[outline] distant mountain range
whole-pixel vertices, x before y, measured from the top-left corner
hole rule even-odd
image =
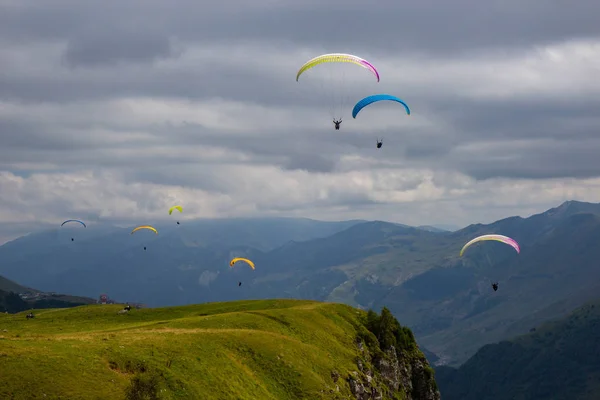
[[[542,321],[564,315],[598,293],[600,273],[597,263],[600,258],[600,205],[570,201],[558,207],[528,218],[510,217],[488,225],[475,224],[453,232],[430,227],[415,227],[378,221],[327,222],[287,218],[207,220],[157,225],[159,235],[142,231],[130,236],[131,229],[92,224],[86,229],[74,230],[56,229],[32,234],[0,246],[0,274],[18,282],[38,289],[95,298],[102,292],[116,299],[160,306],[243,299],[298,298],[340,302],[363,308],[389,307],[402,324],[412,328],[421,344],[434,353],[438,364],[459,365],[475,353],[481,346],[524,333]],[[471,248],[462,259],[457,255],[463,244],[474,237],[486,233],[506,234],[521,243],[521,255],[501,243],[489,242]],[[234,256],[248,257],[257,264],[254,271],[241,263],[230,269],[228,262]],[[500,290],[492,292],[490,281],[500,281]]]
[[[555,399],[576,400],[595,400],[600,398],[600,301],[596,300],[585,305],[566,317],[531,329],[531,333],[511,340],[485,346],[458,369],[447,367],[437,367],[436,372],[436,380],[439,385],[443,400],[505,400],[516,399],[539,400]]]

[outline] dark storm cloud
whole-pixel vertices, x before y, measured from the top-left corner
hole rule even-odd
[[[177,71],[146,68],[115,69],[119,72],[109,71],[88,75],[83,71],[75,70],[71,75],[25,76],[16,76],[5,79],[0,78],[0,90],[2,98],[12,98],[27,101],[71,102],[81,100],[100,100],[132,96],[147,96],[198,99],[218,97],[240,101],[255,102],[259,101],[265,105],[292,104],[311,104],[315,101],[307,96],[303,97],[293,96],[300,91],[292,72],[287,80],[275,76],[266,69],[258,72],[246,69],[243,65],[233,66],[215,62],[207,66],[200,65],[191,70]],[[286,90],[277,89],[282,87]]]
[[[322,155],[313,153],[306,153],[291,156],[285,166],[286,169],[292,169],[290,170],[298,169],[305,170],[309,172],[321,172],[325,173],[333,171],[337,162],[326,155]]]
[[[235,150],[251,154],[256,157],[257,162],[266,162],[277,165],[282,168],[292,170],[299,169],[311,172],[321,172],[325,173],[334,171],[339,158],[346,154],[351,154],[374,145],[373,138],[357,132],[345,131],[343,138],[332,134],[333,126],[321,129],[314,129],[310,131],[300,130],[294,127],[292,122],[290,127],[285,132],[258,132],[252,136],[229,135],[225,137],[217,134],[207,135],[198,135],[196,130],[192,126],[171,130],[172,136],[184,142],[215,146],[223,146],[228,150]]]
[[[148,137],[115,142],[105,139],[102,134],[87,133],[84,127],[81,131],[30,121],[24,122],[5,120],[0,125],[0,139],[4,145],[0,150],[1,159],[0,166],[7,168],[13,163],[21,162],[25,159],[41,163],[59,164],[64,168],[144,168],[143,172],[134,177],[144,180],[168,184],[181,182],[189,186],[198,175],[187,177],[176,172],[175,170],[187,164],[197,170],[197,164],[213,165],[237,163],[236,158],[227,157],[228,153],[242,152],[253,157],[244,164],[266,164],[292,170],[299,169],[311,172],[332,172],[341,156],[354,153],[362,149],[374,147],[374,137],[360,132],[347,131],[342,138],[332,134],[333,128],[326,124],[326,128],[308,131],[295,128],[292,120],[286,132],[256,132],[252,135],[229,134],[225,135],[220,132],[213,132],[199,125],[190,123],[179,126],[161,127],[149,125],[145,127]],[[224,155],[219,158],[207,160],[200,147],[197,152],[181,153],[182,146],[205,146],[224,149]],[[119,134],[120,128],[117,121],[107,120],[105,128]],[[144,150],[150,145],[165,149],[165,153],[159,156]],[[167,173],[164,168],[173,167],[175,171]],[[160,167],[155,166],[160,159]]]
[[[322,199],[315,199],[310,203],[317,207],[338,206],[342,205],[349,208],[358,208],[376,204],[377,202],[370,198],[368,193],[361,193],[357,192],[351,193],[344,191],[333,189],[327,191],[327,197]],[[298,206],[287,202],[279,202],[281,203],[265,205],[258,204],[258,211],[269,212],[292,212],[299,207]]]
[[[383,0],[373,4],[360,0],[343,0],[292,2],[246,2],[234,0],[208,3],[189,0],[174,3],[143,0],[123,2],[83,2],[72,0],[48,2],[25,1],[13,6],[4,6],[0,18],[0,32],[2,36],[26,39],[33,37],[54,39],[73,37],[91,27],[101,28],[107,32],[113,32],[116,41],[125,27],[131,27],[139,32],[178,37],[185,40],[210,42],[243,38],[288,41],[295,46],[314,45],[333,51],[336,47],[378,51],[405,51],[409,49],[438,52],[490,46],[506,47],[545,43],[568,37],[596,36],[600,31],[597,17],[600,13],[600,3],[593,0],[581,0],[576,2],[519,0],[507,0],[490,3],[465,0],[446,2],[435,0],[411,1]]]
[[[300,2],[296,7],[276,10],[279,15],[274,18],[271,12],[260,12],[250,16],[254,28],[244,28],[243,20],[231,21],[236,26],[240,26],[244,36],[248,37],[289,39],[292,43],[326,47],[330,51],[342,47],[375,52],[417,50],[427,52],[452,52],[472,48],[524,46],[534,43],[549,42],[569,36],[587,36],[599,34],[600,29],[595,16],[600,14],[600,3],[589,0],[571,3],[566,8],[564,2],[517,1],[475,2],[468,0],[442,2],[437,0],[421,1],[401,1],[391,0],[368,3],[357,1],[336,0],[316,3],[311,7],[304,7]],[[216,39],[222,34],[218,29],[212,36]]]
[[[485,139],[495,140],[500,139],[547,138],[571,140],[575,138],[582,139],[597,137],[598,124],[600,120],[597,113],[600,106],[600,100],[590,95],[582,94],[580,98],[573,98],[569,96],[562,98],[546,98],[542,95],[536,98],[520,99],[483,99],[475,101],[461,100],[445,111],[446,115],[452,119],[464,140]],[[585,120],[596,119],[595,124],[586,126]]]
[[[397,135],[382,135],[385,140],[385,144],[389,143],[391,145],[395,146],[397,145],[404,150],[402,156],[410,159],[416,159],[427,160],[436,158],[439,159],[447,154],[451,151],[453,145],[451,142],[449,137],[437,137],[433,138],[429,136],[424,132],[418,132],[422,135],[407,135],[400,133]]]
[[[479,180],[501,177],[510,178],[526,178],[535,179],[558,178],[588,178],[597,177],[600,169],[600,161],[597,156],[600,140],[576,141],[534,142],[527,145],[516,144],[510,147],[504,146],[496,150],[490,149],[468,158],[454,158],[451,162],[458,169]]]
[[[229,183],[215,178],[215,174],[213,168],[218,169],[218,166],[199,168],[197,164],[182,164],[178,165],[161,165],[160,167],[152,166],[142,169],[124,169],[124,174],[123,179],[127,182],[146,182],[195,188],[200,187],[205,190],[215,193],[224,194],[229,190]]]
[[[69,40],[64,56],[67,63],[72,67],[83,66],[109,65],[121,62],[131,62],[146,63],[161,58],[167,58],[177,55],[171,43],[167,37],[153,33],[135,31],[135,27],[130,27],[128,31],[116,32],[100,29],[95,32],[87,32]]]
[[[79,136],[51,126],[51,131],[44,129],[42,124],[24,123],[0,121],[0,142],[4,145],[0,150],[0,168],[9,168],[11,164],[21,162],[26,159],[38,163],[59,164],[64,168],[143,168],[142,172],[133,175],[133,179],[166,184],[183,184],[191,186],[198,183],[207,184],[207,180],[201,180],[196,172],[188,176],[180,174],[181,168],[191,164],[191,169],[197,172],[198,164],[211,165],[215,168],[220,164],[235,164],[236,160],[227,156],[227,152],[242,152],[253,156],[243,164],[260,164],[277,165],[285,169],[301,169],[311,172],[330,172],[334,170],[337,159],[344,151],[344,146],[339,146],[334,138],[320,134],[307,135],[300,132],[289,134],[283,139],[281,133],[263,134],[258,133],[254,136],[212,134],[205,129],[189,125],[188,129],[192,134],[178,135],[179,130],[173,127],[167,136],[164,129],[154,129],[155,136],[141,140],[133,140],[129,143],[104,141],[96,135]],[[178,146],[208,146],[224,149],[225,155],[219,158],[207,160],[200,147],[197,152],[185,153],[178,151]],[[160,167],[156,167],[157,156],[142,150],[153,144],[166,149],[164,154],[159,155]]]
[[[75,132],[66,130],[64,126],[41,124],[31,120],[18,119],[14,117],[0,119],[0,142],[2,146],[0,149],[0,153],[16,151],[20,150],[30,152],[41,151],[74,152],[81,150],[91,149],[93,142],[89,137],[85,137]],[[9,158],[9,153],[4,155]]]

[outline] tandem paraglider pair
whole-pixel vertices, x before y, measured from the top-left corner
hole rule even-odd
[[[318,56],[310,60],[303,64],[297,73],[296,80],[298,82],[301,75],[306,71],[320,64],[339,63],[348,63],[360,66],[373,74],[378,82],[380,82],[380,77],[379,73],[372,63],[355,55],[340,53],[331,53]],[[407,104],[398,97],[387,94],[377,94],[368,96],[357,102],[353,109],[352,113],[353,119],[365,107],[376,102],[385,100],[398,102],[404,106],[408,116],[410,114],[410,110]],[[333,119],[334,129],[339,131],[342,121],[342,115],[334,115]],[[382,141],[378,140],[377,145],[378,149],[382,147]],[[342,114],[344,107],[341,107],[339,111]],[[333,98],[340,97],[334,95]]]

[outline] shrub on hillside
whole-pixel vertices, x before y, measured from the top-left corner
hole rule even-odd
[[[131,380],[129,385],[126,390],[125,396],[126,400],[159,400],[159,382],[160,384],[159,376],[155,373],[150,372],[146,373],[137,373]]]

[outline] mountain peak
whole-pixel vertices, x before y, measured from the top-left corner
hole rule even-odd
[[[583,213],[588,213],[600,215],[600,203],[594,203],[584,202],[573,200],[569,200],[564,202],[560,205],[558,207],[552,208],[541,214],[544,215],[558,217],[567,217],[574,214]]]

